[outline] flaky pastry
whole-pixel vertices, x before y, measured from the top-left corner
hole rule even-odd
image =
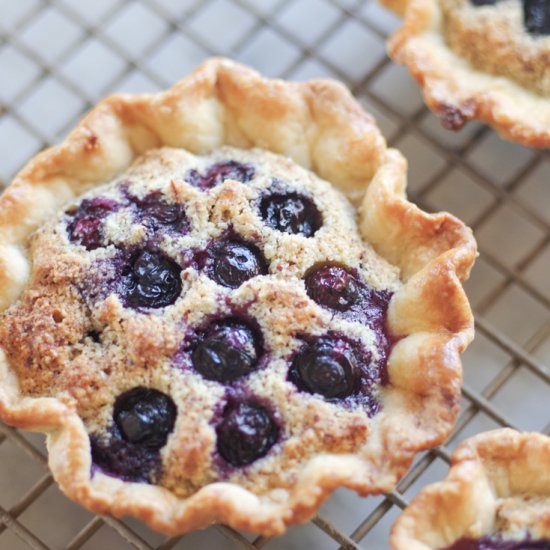
[[[451,468],[445,480],[424,488],[399,517],[393,526],[390,541],[395,550],[548,550],[550,546],[550,437],[537,433],[520,433],[510,429],[501,429],[479,434],[461,444],[453,454]]]
[[[173,535],[219,522],[268,535],[280,533],[290,524],[307,520],[336,487],[345,486],[365,495],[390,490],[407,469],[416,452],[443,442],[457,415],[462,371],[459,355],[473,337],[472,314],[460,282],[467,278],[477,252],[471,231],[449,213],[426,214],[405,199],[406,161],[396,150],[388,149],[374,122],[341,84],[326,80],[295,83],[264,79],[252,70],[227,60],[213,58],[166,92],[153,95],[115,95],[99,103],[61,145],[41,153],[22,170],[0,198],[0,418],[14,426],[48,433],[49,466],[65,494],[98,514],[134,515],[158,530]]]
[[[422,89],[426,103],[440,118],[447,129],[458,130],[469,120],[478,119],[492,126],[505,138],[530,147],[550,148],[550,3],[545,0],[381,0],[384,4],[405,18],[404,25],[391,36],[388,45],[391,58],[407,67]]]

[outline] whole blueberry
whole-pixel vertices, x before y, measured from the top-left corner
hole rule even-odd
[[[305,281],[306,290],[308,294],[315,302],[326,307],[340,311],[346,311],[356,303],[360,297],[360,292],[358,282],[354,275],[344,268],[337,265],[325,265],[312,271],[306,276]]]
[[[526,28],[528,32],[534,35],[550,35],[550,1],[546,0],[523,0],[524,22]]]
[[[249,400],[229,404],[224,410],[222,419],[216,428],[217,438],[217,450],[223,459],[234,466],[243,466],[248,465],[267,454],[278,438],[279,430],[271,414],[264,406]]]
[[[319,394],[328,399],[339,399],[347,397],[357,391],[359,374],[353,351],[342,341],[329,338],[324,338],[303,347],[293,360],[289,374],[289,378],[300,390],[315,394]]]
[[[223,286],[231,288],[237,288],[246,281],[258,275],[265,275],[267,272],[266,262],[258,248],[252,245],[240,242],[227,241],[223,241],[212,248],[213,264],[212,272],[214,280]]]
[[[157,390],[143,387],[136,387],[122,394],[116,399],[113,416],[116,425],[120,431],[122,439],[130,443],[152,449],[159,449],[165,445],[169,434],[173,431],[177,412],[177,408],[169,396]]]
[[[218,185],[222,184],[225,180],[229,179],[238,181],[242,183],[246,183],[254,177],[255,171],[253,167],[247,164],[232,160],[227,160],[211,165],[203,175],[194,169],[190,170],[186,176],[186,180],[191,184],[202,189],[209,189]]]
[[[231,382],[252,372],[257,366],[260,353],[260,346],[259,339],[252,328],[241,320],[227,319],[222,321],[212,323],[197,343],[192,353],[192,360],[194,368],[206,379],[221,382]]]
[[[496,4],[497,0],[471,0],[472,4],[475,6],[493,5]]]
[[[146,307],[151,308],[160,308],[174,303],[182,291],[181,275],[181,268],[171,259],[159,253],[146,250],[144,250],[135,255],[126,268],[120,283],[120,291],[127,306],[134,308]]]
[[[263,198],[260,205],[261,214],[266,224],[270,227],[284,233],[295,234],[301,234],[307,237],[312,237],[321,226],[322,220],[320,213],[312,200],[296,193],[288,193],[284,194],[274,193]]]

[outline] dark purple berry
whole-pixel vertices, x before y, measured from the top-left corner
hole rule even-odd
[[[167,306],[175,302],[182,290],[181,275],[181,268],[171,259],[158,253],[145,250],[140,252],[126,268],[120,283],[120,291],[127,306],[134,308],[146,307],[151,308],[158,308]]]
[[[252,166],[232,160],[228,160],[211,165],[202,176],[197,170],[193,169],[187,174],[186,179],[191,185],[204,189],[209,189],[221,184],[227,179],[236,180],[242,183],[247,183],[254,177],[255,171]]]
[[[472,4],[475,6],[494,5],[499,0],[471,0]]]
[[[336,265],[326,265],[312,271],[306,276],[305,281],[306,290],[308,294],[313,300],[321,305],[340,311],[346,311],[356,303],[360,297],[360,292],[357,278],[344,268]]]
[[[105,197],[94,197],[96,198],[83,200],[77,209],[66,212],[75,219],[69,225],[69,234],[71,241],[81,244],[88,250],[94,250],[104,245],[104,239],[103,224],[102,219],[109,214],[118,210],[120,204],[113,200]]]
[[[134,198],[133,200],[140,210],[138,216],[143,220],[144,224],[154,232],[164,229],[171,230],[175,233],[180,234],[186,234],[189,230],[189,225],[184,206],[176,203],[169,203],[163,200],[160,192],[154,192],[141,199]]]
[[[267,268],[266,263],[260,251],[255,246],[239,242],[225,241],[217,244],[212,248],[213,264],[212,274],[215,281],[221,285],[231,288],[237,288],[246,281],[258,275],[263,275],[267,274]]]
[[[278,427],[269,411],[261,405],[250,401],[245,402],[231,403],[223,411],[223,418],[216,428],[217,438],[217,448],[219,453],[225,461],[235,466],[245,466],[266,455],[277,440],[279,431]]]
[[[499,537],[489,535],[479,539],[469,538],[460,538],[450,545],[440,550],[550,550],[550,539],[533,540],[529,537],[525,540],[518,540],[514,539],[504,540]]]
[[[330,338],[324,338],[303,348],[294,359],[289,374],[289,378],[300,390],[315,394],[319,394],[328,399],[344,398],[356,392],[358,385],[358,369],[355,363],[354,353],[344,342]]]
[[[204,378],[221,382],[231,382],[250,373],[257,367],[260,351],[260,345],[253,329],[241,321],[230,319],[213,323],[206,331],[204,335],[193,350],[192,357],[193,366]]]
[[[311,237],[321,226],[322,221],[320,213],[312,200],[296,193],[290,193],[288,194],[272,194],[263,198],[261,202],[260,209],[263,218],[267,225],[282,232],[292,234],[301,234],[307,237]]]
[[[122,439],[132,444],[154,449],[159,449],[165,445],[168,437],[174,427],[177,411],[175,404],[169,396],[157,390],[143,387],[137,387],[122,394],[116,399],[113,416],[114,421],[120,432]]]
[[[523,0],[524,22],[526,28],[528,32],[534,35],[550,35],[550,0]]]
[[[72,242],[76,242],[84,246],[88,250],[93,250],[103,246],[104,236],[102,225],[102,221],[98,218],[94,216],[85,216],[75,220],[69,227],[70,238]]]
[[[157,476],[161,466],[161,462],[158,450],[132,444],[122,439],[114,428],[112,434],[94,434],[90,435],[91,452],[93,463],[107,474],[118,477],[126,481],[149,483],[155,482]]]

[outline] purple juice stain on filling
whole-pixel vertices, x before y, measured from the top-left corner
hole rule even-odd
[[[294,192],[284,193],[277,192],[263,197],[260,203],[260,212],[263,219],[268,226],[284,233],[293,234],[301,234],[306,237],[312,237],[322,225],[322,216],[312,199]]]
[[[221,184],[227,179],[236,180],[242,183],[246,183],[253,179],[256,170],[250,165],[233,160],[227,160],[211,165],[204,174],[199,173],[196,169],[192,169],[187,173],[185,178],[190,184],[203,190],[209,189]]]
[[[232,318],[212,322],[203,333],[199,335],[192,351],[192,365],[204,378],[224,383],[230,383],[248,374],[256,369],[262,352],[261,339],[256,329],[243,321]]]
[[[70,240],[82,245],[88,250],[94,250],[104,246],[103,218],[112,213],[117,211],[121,206],[117,201],[104,197],[96,197],[92,199],[84,199],[78,208],[67,212],[73,219],[68,226],[68,232]]]
[[[221,419],[216,426],[217,442],[217,451],[224,461],[236,467],[246,466],[265,456],[276,442],[279,436],[279,428],[271,412],[263,405],[252,398],[243,400],[230,399],[223,411]]]
[[[169,396],[157,390],[143,387],[136,387],[120,395],[115,402],[113,414],[113,423],[107,435],[94,434],[90,436],[93,463],[107,473],[129,481],[153,482],[157,476],[160,469],[159,450],[165,445],[169,435],[173,430],[177,413],[176,405]]]
[[[162,231],[168,231],[174,234],[183,235],[189,233],[190,225],[183,205],[176,203],[169,203],[162,199],[162,193],[159,191],[155,191],[141,199],[134,197],[129,198],[136,206],[138,210],[136,215],[139,221],[143,223],[151,232],[156,233]]]
[[[479,539],[465,538],[461,538],[451,545],[439,550],[550,550],[550,539],[536,540],[527,539],[521,540],[506,540],[493,536],[486,536]]]
[[[121,269],[122,273],[118,285],[118,291],[126,306],[133,308],[160,308],[173,304],[179,296],[182,290],[181,273],[181,267],[168,257],[158,252],[146,250],[142,250],[132,255],[128,262]]]

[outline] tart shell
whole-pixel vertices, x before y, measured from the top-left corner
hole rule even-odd
[[[147,150],[164,146],[185,148],[199,155],[224,145],[246,148],[258,147],[287,156],[329,181],[358,207],[360,232],[379,254],[399,268],[403,285],[391,299],[388,314],[388,330],[395,342],[388,361],[389,383],[382,391],[382,411],[374,417],[366,441],[356,454],[322,454],[305,463],[291,490],[277,489],[258,495],[235,484],[220,482],[208,485],[184,500],[161,487],[123,481],[93,470],[87,432],[70,399],[32,398],[21,394],[16,377],[4,352],[0,349],[0,419],[16,427],[48,433],[49,465],[64,494],[98,514],[133,515],[157,530],[169,534],[178,534],[218,522],[267,535],[280,534],[289,524],[307,521],[333,490],[344,485],[364,495],[389,491],[404,473],[418,451],[440,444],[447,437],[458,411],[462,373],[460,355],[473,337],[473,318],[461,282],[467,278],[477,253],[471,231],[449,213],[426,214],[405,199],[406,161],[397,150],[387,149],[373,118],[365,113],[343,85],[328,80],[294,83],[264,79],[254,71],[225,59],[211,59],[168,91],[153,95],[115,95],[99,103],[62,144],[37,155],[18,175],[0,198],[0,312],[14,303],[27,284],[32,268],[26,245],[31,234],[69,201],[118,175]]]
[[[404,24],[389,38],[388,51],[393,60],[406,66],[421,88],[427,106],[439,116],[443,127],[452,130],[458,130],[469,120],[479,120],[491,126],[504,138],[534,148],[550,148],[550,99],[527,89],[505,76],[496,76],[476,69],[452,50],[446,42],[443,27],[443,15],[439,0],[382,0],[383,4],[405,18]]]
[[[520,433],[510,429],[501,429],[477,435],[461,444],[453,454],[450,472],[445,480],[426,487],[411,503],[394,524],[390,540],[392,547],[398,550],[429,550],[446,547],[463,537],[480,538],[504,527],[507,538],[523,540],[528,534],[533,540],[550,538],[550,437],[535,433]],[[524,506],[513,503],[514,497],[525,498],[526,502]]]

